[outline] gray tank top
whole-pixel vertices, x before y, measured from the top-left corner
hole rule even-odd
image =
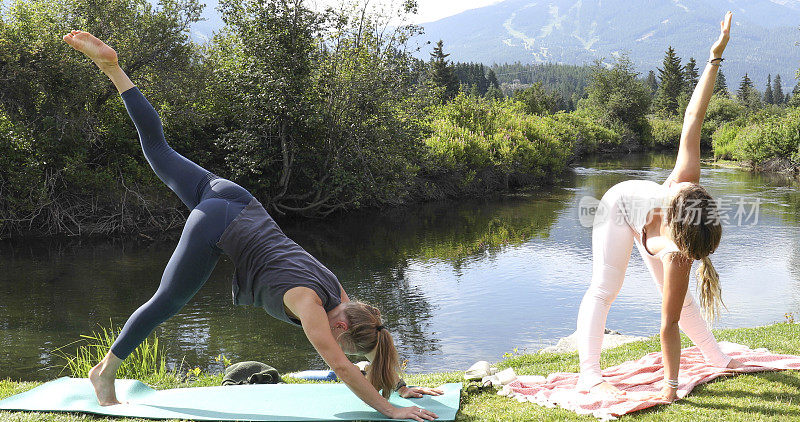
[[[299,321],[286,315],[283,298],[288,290],[300,286],[307,287],[315,291],[320,298],[327,313],[341,303],[341,287],[336,276],[314,257],[286,236],[257,199],[253,198],[250,202],[224,231],[217,244],[225,253],[231,256],[236,268],[232,283],[233,303],[239,305],[253,305],[263,307],[274,318],[300,326]]]

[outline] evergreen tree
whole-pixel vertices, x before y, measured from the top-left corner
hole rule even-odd
[[[772,86],[773,97],[775,101],[774,103],[778,105],[783,105],[785,102],[785,96],[783,92],[781,79],[780,74],[776,74],[776,76],[773,80],[773,88]]]
[[[772,84],[771,74],[769,74],[764,95],[764,103],[769,104],[775,104],[775,100],[773,95]]]
[[[787,104],[792,107],[796,107],[800,106],[800,84],[796,84],[790,95],[788,92],[787,95],[789,96],[786,102]]]
[[[655,95],[657,91],[658,87],[658,83],[655,74],[653,70],[650,70],[646,80],[646,84],[650,90],[651,91],[651,95]]]
[[[686,87],[686,91],[691,94],[696,86],[698,82],[699,74],[695,59],[692,56],[687,63],[684,68],[684,75]]]
[[[488,89],[489,85],[489,82],[486,76],[485,66],[482,64],[476,64],[473,70],[473,73],[475,78],[478,91],[480,95],[484,95]]]
[[[488,79],[490,89],[492,87],[498,89],[500,88],[500,84],[493,69],[490,69],[488,75],[487,79]]]
[[[663,68],[658,68],[660,81],[656,103],[656,111],[671,116],[677,114],[678,106],[678,98],[683,90],[684,84],[684,76],[680,58],[675,53],[674,49],[670,46],[667,51],[663,63]]]
[[[499,88],[494,86],[495,85],[490,85],[490,86],[485,95],[485,98],[492,100],[501,100],[505,97],[503,93]]]
[[[741,81],[740,86],[737,92],[737,99],[741,100],[746,97],[749,93],[748,91],[753,88],[753,84],[747,73],[746,73]]]
[[[459,81],[456,75],[454,66],[446,58],[450,55],[443,52],[443,41],[439,40],[434,48],[433,53],[430,54],[431,58],[429,70],[430,77],[434,84],[445,89],[444,94],[444,99],[449,100],[455,97],[459,90]]]
[[[476,92],[479,96],[483,96],[488,88],[488,81],[485,75],[485,68],[483,64],[477,63],[454,63],[454,72],[461,86],[461,91],[471,93]]]
[[[728,90],[725,76],[721,69],[720,69],[717,76],[713,92],[714,94],[724,96],[722,97],[729,98],[730,97]]]
[[[753,83],[748,74],[746,73],[743,78],[737,93],[737,98],[742,104],[751,109],[756,109],[761,107],[760,95],[754,87]]]

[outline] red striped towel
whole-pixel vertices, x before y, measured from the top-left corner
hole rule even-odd
[[[517,380],[503,387],[499,394],[513,397],[520,401],[527,401],[548,407],[560,406],[582,415],[592,415],[603,420],[611,420],[622,415],[669,402],[649,399],[644,397],[661,390],[664,378],[661,352],[653,352],[636,361],[630,361],[605,369],[602,374],[605,380],[626,391],[625,395],[620,398],[594,393],[580,392],[574,388],[579,377],[577,373],[554,373],[549,375],[544,383],[538,384],[531,383],[527,384]],[[744,366],[735,370],[712,366],[705,362],[698,347],[682,349],[680,368],[678,398],[684,398],[697,385],[708,382],[718,377],[732,374],[793,369],[800,369],[800,356],[774,354],[765,349],[752,350],[743,345],[725,342],[720,342],[721,349],[732,357],[742,362]]]

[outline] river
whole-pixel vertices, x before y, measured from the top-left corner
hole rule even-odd
[[[599,198],[611,185],[627,179],[665,180],[675,159],[670,155],[649,154],[584,160],[553,188],[492,199],[436,203],[383,211],[359,211],[321,221],[291,221],[283,224],[284,231],[336,273],[349,295],[381,307],[409,372],[463,370],[477,360],[499,361],[509,351],[530,352],[552,344],[573,331],[578,307],[591,277],[591,229],[579,217],[581,199],[588,196]],[[177,239],[152,241],[142,238],[133,240],[20,241],[0,243],[0,379],[45,380],[59,375],[63,361],[53,351],[109,323],[121,326],[131,312],[152,296]],[[730,210],[721,245],[711,258],[720,274],[727,309],[715,327],[751,327],[785,320],[784,314],[800,310],[800,190],[791,179],[726,168],[703,166],[701,183]],[[283,372],[325,366],[299,329],[271,318],[262,309],[232,305],[230,287],[232,263],[224,257],[202,289],[183,310],[156,330],[167,351],[168,363],[212,371],[221,370],[213,358],[222,353],[233,361],[254,360],[266,362]],[[659,331],[660,296],[635,248],[623,287],[610,312],[607,326],[627,334],[652,336]]]

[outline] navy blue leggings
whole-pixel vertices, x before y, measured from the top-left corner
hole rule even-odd
[[[252,195],[244,188],[228,180],[220,178],[177,153],[166,142],[159,116],[138,88],[134,87],[121,94],[124,104],[137,129],[145,157],[157,175],[180,199],[191,210],[178,243],[165,269],[159,286],[152,298],[136,310],[127,321],[110,350],[118,357],[124,359],[160,324],[175,314],[188,302],[207,280],[223,251],[215,245],[226,228],[252,199]]]

